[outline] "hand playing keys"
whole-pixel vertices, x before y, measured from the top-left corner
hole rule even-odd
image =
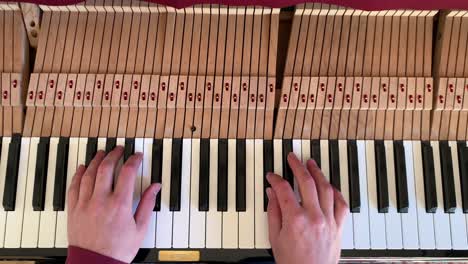
[[[154,207],[156,196],[160,189],[160,184],[154,184],[147,188],[142,197],[135,214],[132,213],[133,192],[138,169],[142,160],[142,154],[138,153],[129,158],[122,168],[117,183],[112,191],[114,170],[123,153],[123,147],[118,146],[106,156],[104,151],[99,151],[87,169],[82,165],[78,168],[68,191],[68,239],[70,245],[93,251],[126,263],[130,263],[138,252],[148,227],[150,216]]]
[[[268,210],[269,236],[275,258],[277,264],[310,264],[337,263],[340,257],[341,237],[344,220],[349,210],[347,205],[340,192],[330,185],[314,160],[308,160],[305,167],[292,152],[288,156],[288,161],[299,187],[302,204],[297,201],[293,190],[286,180],[275,174],[268,174],[267,178],[272,187],[266,191],[269,198]]]
[[[132,261],[139,249],[147,229],[160,184],[154,184],[147,188],[134,215],[132,211],[133,190],[138,169],[142,160],[142,154],[138,153],[129,158],[122,168],[116,184],[112,191],[114,170],[123,154],[123,147],[117,147],[106,156],[102,150],[98,152],[88,168],[81,165],[77,170],[68,192],[68,239],[70,245],[86,249],[128,263]],[[302,204],[298,202],[290,185],[279,176],[269,173],[267,178],[272,187],[266,190],[269,198],[268,211],[269,234],[274,256],[278,264],[320,263],[337,263],[340,256],[340,242],[343,224],[348,211],[348,207],[341,194],[328,183],[314,161],[309,159],[305,167],[294,154],[289,154],[288,162],[298,183]]]

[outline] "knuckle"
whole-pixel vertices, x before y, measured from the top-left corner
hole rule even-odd
[[[284,192],[289,190],[290,189],[290,185],[289,184],[286,180],[283,180],[278,183],[278,188],[279,190]]]
[[[315,181],[312,176],[308,175],[307,175],[305,176],[304,177],[304,181],[303,179],[304,183],[306,183],[308,185],[315,186]]]
[[[107,161],[103,161],[99,166],[97,172],[98,174],[102,174],[107,172],[108,171],[112,169],[112,165],[111,162]]]
[[[299,228],[306,226],[308,222],[308,220],[305,214],[301,213],[296,213],[292,218],[292,225]]]
[[[134,171],[138,169],[138,166],[135,161],[134,163],[133,160],[129,160],[129,162],[126,162],[122,167],[122,171],[129,172]]]
[[[327,197],[333,197],[334,195],[334,190],[332,186],[333,185],[327,184],[324,186],[322,187],[324,188],[322,188],[324,192]]]
[[[324,230],[326,226],[326,220],[322,217],[314,217],[311,221],[312,225],[318,230]]]
[[[309,229],[310,230],[311,223],[305,214],[299,213],[298,212],[291,220],[291,226],[290,224],[291,231],[296,237],[300,237],[307,233]]]

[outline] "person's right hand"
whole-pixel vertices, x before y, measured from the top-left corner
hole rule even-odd
[[[302,203],[298,202],[292,189],[288,182],[277,175],[270,173],[266,177],[272,188],[267,188],[267,194],[269,199],[268,208],[269,237],[276,263],[281,264],[319,264],[338,263],[340,256],[342,227],[349,209],[346,202],[340,192],[335,189],[326,179],[314,160],[309,160],[305,167],[291,152],[288,156],[288,162],[297,181],[301,197]]]

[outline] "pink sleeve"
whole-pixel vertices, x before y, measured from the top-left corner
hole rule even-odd
[[[101,255],[97,253],[84,249],[78,247],[70,246],[68,249],[68,255],[66,263],[69,264],[77,264],[81,263],[94,264],[127,264],[125,263],[106,256]]]

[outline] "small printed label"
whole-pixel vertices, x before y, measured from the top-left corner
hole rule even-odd
[[[160,251],[159,252],[159,261],[163,261],[182,262],[196,262],[200,261],[200,252],[198,251],[187,251],[167,250],[162,250]]]

